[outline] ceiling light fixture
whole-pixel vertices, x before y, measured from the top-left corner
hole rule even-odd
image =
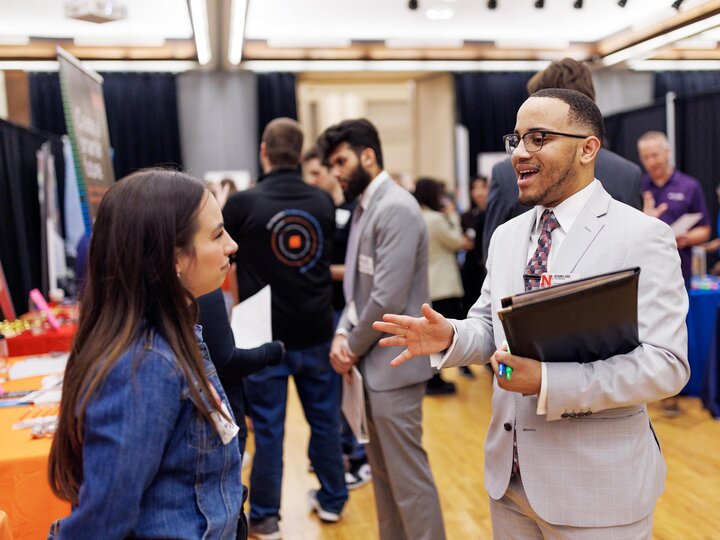
[[[617,3],[619,7],[624,8],[626,6],[627,0],[618,0],[618,3]]]
[[[230,38],[228,50],[228,61],[233,65],[238,65],[242,59],[243,46],[244,42],[248,0],[233,0],[231,7],[230,34]]]
[[[720,14],[718,14],[671,31],[620,50],[603,57],[601,62],[603,66],[611,66],[626,61],[646,57],[661,48],[677,41],[691,37],[716,27],[720,25]]]
[[[209,25],[206,0],[189,0],[189,7],[196,47],[198,62],[202,65],[208,64],[212,58],[212,53],[209,34]]]
[[[583,5],[583,0],[575,0],[574,4],[573,2],[573,7],[576,9],[582,9]]]
[[[487,4],[487,8],[490,10],[493,10],[497,8],[497,0],[488,0]]]
[[[418,8],[418,0],[409,0],[408,5],[408,9],[413,10],[417,10]]]
[[[677,10],[679,10],[684,0],[675,0],[672,5],[671,7]]]
[[[451,8],[431,8],[425,11],[426,17],[431,20],[448,20],[454,17],[455,11]]]
[[[544,0],[536,0],[534,6],[538,9],[542,9],[544,6]]]

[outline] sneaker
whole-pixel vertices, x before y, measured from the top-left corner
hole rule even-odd
[[[470,367],[466,366],[462,366],[458,369],[460,370],[460,375],[466,378],[470,379],[474,379],[475,375],[470,368]]]
[[[257,522],[250,521],[249,533],[249,537],[255,538],[257,540],[281,540],[282,537],[279,528],[279,523],[278,525],[279,517],[277,516],[270,516]]]
[[[372,474],[370,466],[367,462],[358,462],[350,465],[350,469],[345,473],[345,482],[348,490],[353,490],[361,487],[370,482],[372,478]]]
[[[666,398],[661,401],[662,414],[666,417],[671,418],[677,417],[681,414],[681,410],[679,406],[678,400],[675,396],[670,398]]]
[[[310,490],[308,494],[308,503],[311,511],[316,512],[321,521],[328,523],[335,523],[339,521],[341,517],[339,513],[334,512],[327,510],[322,507],[317,499],[317,490]]]

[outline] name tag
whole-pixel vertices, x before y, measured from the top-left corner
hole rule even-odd
[[[680,192],[670,192],[666,195],[669,200],[678,201],[684,201],[685,199],[684,193]]]
[[[578,274],[557,274],[543,273],[540,279],[540,287],[546,287],[563,283],[577,280],[582,277]]]
[[[211,417],[218,433],[219,434],[224,445],[229,444],[239,431],[239,427],[231,420],[226,420],[218,411],[212,411]],[[227,406],[224,402],[220,405],[222,410],[229,418],[232,418]]]
[[[351,217],[351,213],[348,209],[337,208],[335,212],[336,227],[341,229],[345,227],[349,221]]]
[[[373,258],[366,255],[359,254],[358,267],[359,272],[368,275],[374,275],[374,262]]]

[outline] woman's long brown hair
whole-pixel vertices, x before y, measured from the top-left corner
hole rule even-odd
[[[177,171],[149,169],[131,175],[113,185],[104,196],[99,208],[90,244],[88,282],[82,297],[78,328],[65,372],[58,425],[52,444],[49,461],[50,485],[57,496],[76,504],[83,477],[82,468],[83,421],[88,403],[121,356],[137,341],[146,337],[143,333],[156,332],[166,339],[189,386],[191,399],[208,422],[216,401],[200,397],[211,395],[200,352],[192,329],[197,315],[197,306],[189,292],[183,287],[176,272],[176,253],[193,253],[193,239],[198,227],[197,216],[207,194],[200,182]]]

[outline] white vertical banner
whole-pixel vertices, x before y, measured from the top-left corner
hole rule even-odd
[[[58,278],[66,276],[67,270],[64,243],[62,236],[57,191],[57,185],[54,161],[50,143],[46,141],[37,152],[38,178],[38,197],[40,206],[41,226],[42,266],[42,283],[46,293],[58,287]]]
[[[469,179],[469,131],[463,124],[456,124],[455,131],[456,177],[457,181],[456,198],[458,212],[462,214],[470,208]]]

